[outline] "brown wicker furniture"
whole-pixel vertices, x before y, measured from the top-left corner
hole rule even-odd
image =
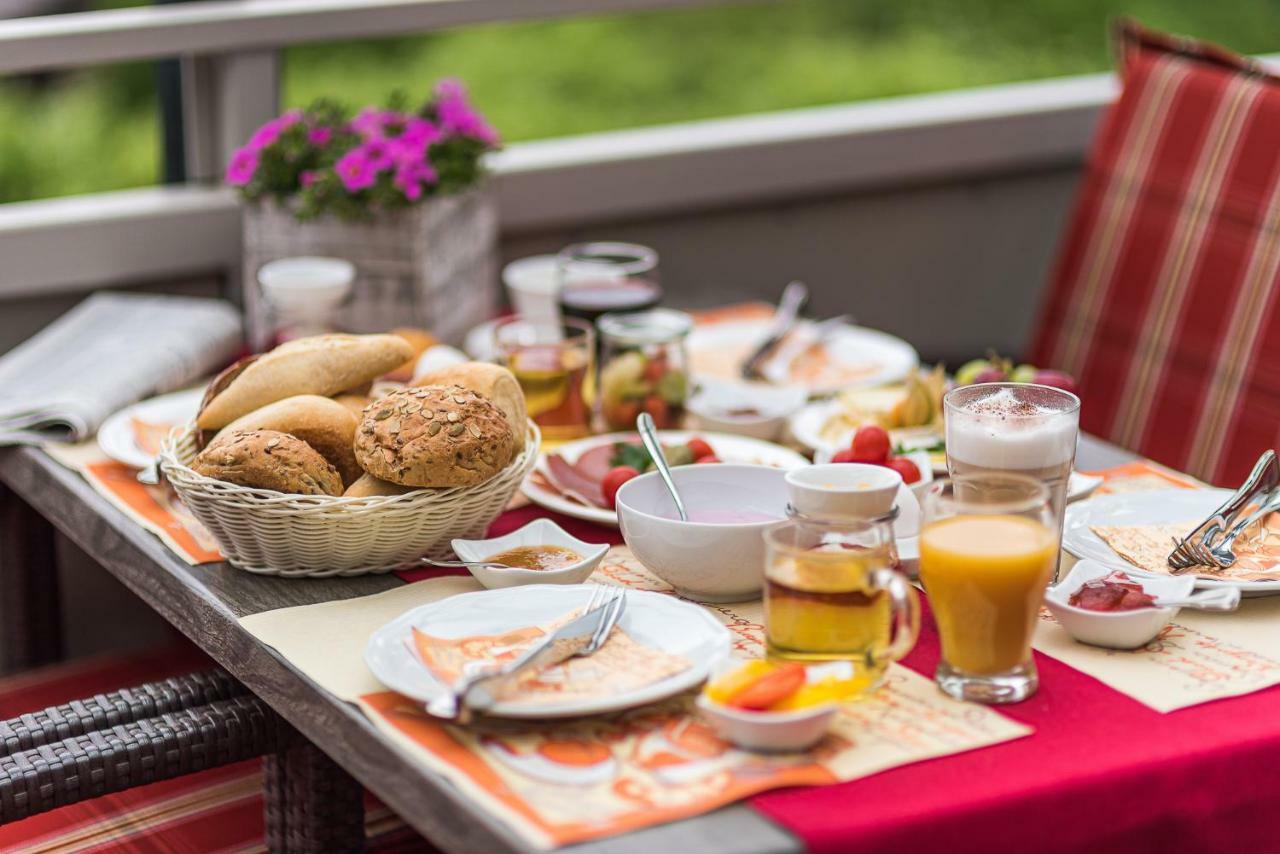
[[[49,520],[194,642],[309,741],[322,748],[292,748],[268,762],[270,837],[277,847],[330,834],[329,839],[355,839],[353,830],[342,837],[335,825],[355,826],[355,778],[437,847],[450,852],[502,852],[528,850],[503,825],[472,807],[466,796],[442,778],[407,763],[397,747],[363,718],[359,710],[328,695],[241,629],[237,617],[276,608],[372,594],[403,583],[391,575],[299,580],[256,576],[223,564],[189,567],[175,557],[158,540],[135,525],[80,478],[35,448],[0,448],[0,481],[44,519]],[[737,805],[690,820],[574,847],[574,852],[646,852],[654,850],[695,850],[703,853],[800,851],[799,841],[750,808]],[[14,598],[14,590],[38,591],[38,585],[10,585],[10,579],[36,570],[8,559],[0,550],[0,620],[26,606]],[[1082,468],[1099,468],[1131,461],[1133,455],[1082,437],[1079,462]],[[310,825],[326,818],[335,819],[328,830]],[[0,530],[0,545],[16,532]],[[23,515],[23,526],[38,522]]]

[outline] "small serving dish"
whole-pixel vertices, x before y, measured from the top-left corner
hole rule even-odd
[[[1085,558],[1077,562],[1065,579],[1046,591],[1045,602],[1050,611],[1067,632],[1077,641],[1096,646],[1118,649],[1137,649],[1150,642],[1175,618],[1181,608],[1157,606],[1123,611],[1097,611],[1069,605],[1069,598],[1087,582],[1111,574],[1116,569]],[[1191,595],[1195,585],[1195,578],[1165,578],[1126,573],[1130,579],[1158,601],[1162,598],[1181,599]]]
[[[915,464],[921,475],[921,479],[907,486],[918,499],[922,499],[928,487],[934,481],[934,471],[929,452],[924,450],[915,450],[899,455]],[[814,457],[815,465],[831,464],[836,465],[856,465],[849,463],[831,463],[835,452],[827,447],[816,450]]]
[[[508,534],[499,537],[479,540],[454,539],[451,543],[455,554],[464,562],[483,562],[510,550],[522,547],[555,546],[572,550],[581,556],[580,560],[566,566],[554,569],[533,569],[476,565],[469,566],[468,571],[487,589],[497,589],[529,584],[578,584],[586,581],[599,564],[609,549],[609,544],[594,544],[577,539],[549,519],[538,519]]]
[[[769,441],[777,439],[786,425],[789,418],[807,402],[808,394],[805,388],[797,386],[777,386],[708,381],[704,379],[686,403],[686,408],[697,420],[701,429],[733,434]]]
[[[824,737],[839,709],[840,702],[834,699],[801,708],[783,711],[751,710],[735,707],[718,701],[711,696],[715,682],[736,670],[750,666],[741,661],[723,660],[713,667],[710,684],[697,698],[697,707],[720,737],[741,748],[761,752],[783,752],[804,750],[815,744]],[[834,668],[851,669],[846,661],[806,667],[806,681],[810,687],[830,676]]]

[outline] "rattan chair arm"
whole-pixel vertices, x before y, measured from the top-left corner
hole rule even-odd
[[[19,716],[0,723],[0,756],[5,756],[90,732],[207,704],[248,693],[242,684],[221,669],[211,669],[94,696]]]
[[[204,770],[276,751],[297,736],[263,701],[253,696],[241,696],[152,718],[134,721],[0,757],[0,824],[91,798]]]

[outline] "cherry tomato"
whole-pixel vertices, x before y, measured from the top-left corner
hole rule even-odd
[[[628,466],[618,466],[608,471],[602,481],[601,488],[605,502],[609,508],[616,508],[616,495],[621,486],[632,478],[637,477],[639,473],[635,468]]]
[[[695,459],[695,464],[721,463],[721,460],[713,454],[709,454],[707,455],[700,456]]]
[[[688,448],[696,460],[709,456],[714,456],[715,452],[713,448],[702,438],[695,437],[689,440],[686,444]]]
[[[798,690],[806,681],[805,667],[797,663],[788,663],[757,679],[729,697],[726,704],[733,707],[751,710],[764,710]]]
[[[846,448],[835,452],[832,457],[831,462],[836,463],[853,463],[859,461],[851,448]]]
[[[658,383],[666,372],[667,368],[665,356],[659,354],[650,357],[646,363],[643,376],[646,381],[652,384]]]
[[[906,484],[911,484],[920,481],[922,476],[920,471],[917,465],[909,459],[902,457],[895,457],[887,460],[883,465],[896,471],[902,476],[903,480]]]
[[[670,419],[670,407],[660,396],[653,394],[645,398],[642,406],[643,410],[651,415],[658,429],[670,429],[675,426],[669,423]]]
[[[867,425],[858,429],[851,443],[851,449],[857,462],[870,463],[882,463],[889,458],[891,446],[888,434],[883,428],[873,425]]]

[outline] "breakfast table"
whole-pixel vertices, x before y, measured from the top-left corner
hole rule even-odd
[[[687,850],[703,852],[898,851],[1081,850],[1259,850],[1275,843],[1270,794],[1280,783],[1280,687],[1161,714],[1049,656],[1037,654],[1043,688],[1034,698],[999,711],[1034,728],[1034,734],[984,748],[913,764],[846,783],[775,790],[703,815],[571,846],[584,852]],[[447,851],[529,851],[529,844],[442,776],[409,761],[404,752],[355,707],[327,692],[241,626],[240,617],[276,609],[367,596],[405,584],[394,575],[298,580],[253,575],[223,563],[189,566],[72,472],[37,447],[0,449],[0,608],[8,667],[38,664],[57,656],[57,592],[51,571],[55,528],[71,540],[270,706],[311,743],[303,749],[345,783],[328,789],[319,812],[341,813],[333,799],[358,802],[362,784],[435,845]],[[1135,460],[1131,453],[1082,434],[1077,463],[1086,472]],[[903,664],[930,675],[938,657],[937,635],[927,614],[918,644]],[[546,512],[525,506],[500,516],[494,528],[506,531]],[[619,541],[617,531],[561,518],[569,530]]]

